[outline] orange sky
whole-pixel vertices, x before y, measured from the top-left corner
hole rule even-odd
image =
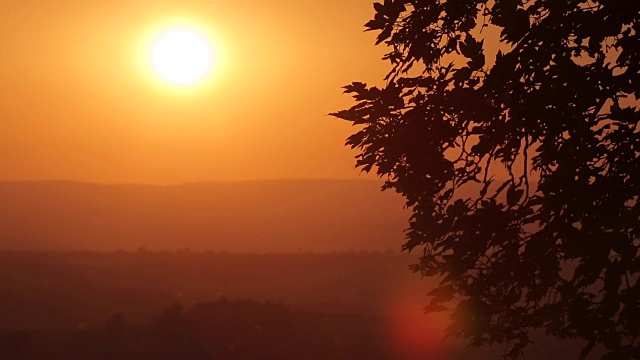
[[[386,49],[373,46],[375,33],[363,33],[363,25],[374,12],[370,0],[272,0],[197,1],[141,0],[68,0],[58,1],[30,0],[26,1],[3,1],[0,5],[0,42],[2,46],[0,68],[0,179],[64,179],[100,182],[176,183],[193,181],[292,178],[362,178],[354,167],[353,152],[344,147],[344,140],[354,130],[349,125],[325,114],[351,105],[351,98],[341,95],[340,87],[352,81],[378,82],[387,71],[387,65],[380,58]],[[206,25],[219,38],[227,60],[213,81],[188,93],[178,93],[150,78],[138,60],[145,34],[176,17]]]

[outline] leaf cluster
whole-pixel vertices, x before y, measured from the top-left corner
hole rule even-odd
[[[504,344],[507,358],[518,358],[529,343],[529,329],[542,328],[555,337],[585,340],[586,345],[579,358],[584,358],[595,345],[607,348],[605,359],[640,358],[640,177],[640,12],[640,1],[600,0],[389,0],[374,4],[375,17],[364,26],[369,30],[378,32],[377,43],[384,43],[390,50],[385,56],[391,67],[383,87],[372,87],[357,82],[345,87],[345,92],[354,96],[355,106],[331,114],[354,124],[358,129],[345,143],[358,151],[356,166],[386,179],[383,189],[393,189],[405,197],[412,214],[403,250],[422,250],[421,260],[411,268],[424,276],[441,276],[441,285],[431,292],[432,300],[425,310],[438,311],[453,305],[450,335],[468,339],[472,345]],[[488,45],[500,50],[488,60]]]

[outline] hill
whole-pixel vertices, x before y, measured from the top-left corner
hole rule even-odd
[[[400,248],[409,213],[403,207],[403,198],[391,192],[381,192],[379,181],[313,180],[274,180],[270,181],[215,182],[162,186],[146,185],[109,185],[60,181],[46,182],[0,182],[0,250],[49,250],[61,251],[94,250],[102,251],[131,250],[143,247],[161,250],[184,249],[247,252],[343,251],[351,249],[377,251]]]

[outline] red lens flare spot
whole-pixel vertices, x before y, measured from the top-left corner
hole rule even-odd
[[[452,344],[444,341],[444,335],[448,322],[448,312],[424,314],[424,309],[430,298],[419,295],[424,292],[416,291],[415,286],[407,286],[396,289],[389,301],[386,310],[385,336],[392,351],[398,360],[447,359],[453,350]]]

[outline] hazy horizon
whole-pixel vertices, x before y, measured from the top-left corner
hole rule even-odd
[[[199,182],[169,185],[147,184],[103,184],[71,181],[0,181],[0,249],[59,250],[130,250],[142,247],[163,250],[190,248],[194,250],[225,250],[235,252],[271,252],[372,250],[370,251],[399,250],[404,238],[403,232],[409,215],[400,196],[391,191],[380,192],[380,182],[365,180],[262,180]]]

